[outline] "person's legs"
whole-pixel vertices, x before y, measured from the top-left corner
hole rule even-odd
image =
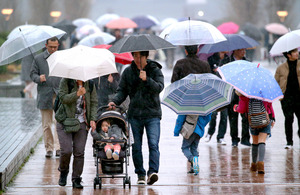
[[[134,142],[132,145],[132,157],[135,169],[135,173],[139,176],[145,176],[146,174],[146,172],[143,166],[143,162],[142,145],[144,129],[144,126],[143,121],[136,119],[131,118],[130,120],[129,118],[129,122],[131,126],[134,140]]]
[[[296,101],[294,101],[294,112],[297,118],[298,126],[298,135],[300,139],[300,102],[298,97]]]
[[[200,139],[200,136],[198,134],[194,133],[190,136],[192,137],[193,135],[193,142],[191,143],[190,150],[193,156],[199,157],[198,147]]]
[[[258,136],[258,156],[259,160],[258,158],[257,169],[259,174],[263,174],[265,173],[264,168],[264,164],[265,148],[265,142],[268,134],[266,133],[264,133],[260,132]],[[270,128],[270,125],[267,127],[265,128]]]
[[[222,109],[220,119],[218,132],[217,139],[223,139],[226,133],[227,127],[227,122],[228,110],[227,108],[223,110]]]
[[[56,127],[57,127],[56,123],[57,125],[57,122],[54,116],[55,116],[55,114],[52,110],[52,114],[54,113],[52,120],[55,127],[54,129],[53,136],[53,141],[54,147],[56,151],[60,151],[60,146],[58,137]],[[53,104],[54,104],[56,97],[56,95],[53,95]],[[57,153],[58,155],[58,152]]]
[[[246,146],[251,146],[250,141],[249,125],[248,119],[246,114],[241,114],[242,120],[242,135],[241,144],[248,145]]]
[[[216,120],[218,112],[214,111],[213,113],[212,111],[211,119],[209,123],[208,132],[208,134],[212,136],[215,132],[216,122]]]
[[[281,101],[282,110],[285,117],[285,130],[287,145],[293,146],[293,123],[294,119],[293,112],[293,105],[292,101],[289,100],[291,99],[285,98]]]
[[[230,127],[230,133],[232,140],[232,144],[233,146],[237,146],[239,141],[240,141],[240,138],[238,136],[238,113],[233,111],[233,107],[230,106],[228,110],[228,115]]]
[[[57,132],[59,139],[59,140],[61,147],[61,151],[59,167],[58,169],[61,173],[68,174],[69,170],[69,166],[71,157],[73,150],[72,143],[73,145],[72,134],[70,133],[65,133],[63,129],[63,125],[59,123],[57,123]]]
[[[40,112],[41,112],[42,120],[42,124],[44,139],[44,143],[46,151],[47,152],[53,152],[54,148],[54,142],[53,135],[51,129],[52,122],[53,116],[53,110],[47,109],[41,109]]]

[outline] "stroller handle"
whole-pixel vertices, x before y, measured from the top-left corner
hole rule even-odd
[[[98,108],[97,113],[100,111],[108,110],[109,106],[105,105],[107,106],[102,106]],[[119,106],[112,106],[120,110],[119,112],[122,113],[126,112],[125,111],[123,107]],[[115,110],[114,108],[113,110]]]

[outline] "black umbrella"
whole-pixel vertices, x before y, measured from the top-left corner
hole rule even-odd
[[[69,37],[75,29],[76,27],[72,22],[72,21],[64,19],[65,20],[63,20],[59,22],[54,23],[50,26],[52,26],[56,28],[60,29],[66,32]]]
[[[124,37],[116,42],[113,46],[109,48],[110,51],[114,53],[121,53],[139,51],[145,51],[161,49],[173,48],[177,47],[167,41],[155,35],[146,34],[142,34],[140,35],[132,35]]]
[[[245,26],[244,24],[241,29],[245,34],[246,35],[252,38],[257,41],[260,41],[262,38],[262,33],[254,24],[247,22],[246,24],[245,22]]]

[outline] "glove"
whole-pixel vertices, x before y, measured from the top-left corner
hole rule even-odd
[[[233,107],[233,111],[236,112],[237,112],[237,108],[238,106],[236,103]]]

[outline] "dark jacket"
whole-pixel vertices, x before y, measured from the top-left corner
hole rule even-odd
[[[208,63],[199,59],[198,56],[194,55],[188,55],[183,59],[181,59],[177,61],[175,65],[173,70],[173,74],[171,79],[171,83],[172,83],[183,78],[188,75],[192,73],[194,74],[209,73],[211,72],[210,67]]]
[[[159,94],[163,90],[164,86],[164,77],[161,70],[162,66],[158,63],[151,60],[147,60],[147,64],[144,70],[146,71],[147,79],[146,81],[142,81],[139,77],[140,71],[137,67],[134,61],[132,61],[131,65],[125,69],[121,76],[121,80],[118,87],[116,95],[113,97],[113,101],[116,105],[120,105],[129,95],[130,101],[128,112],[129,118],[161,118],[162,113]]]
[[[116,139],[121,139],[126,138],[126,137],[122,131],[122,130],[118,125],[114,124],[110,127],[109,126],[108,133],[106,133],[100,129],[98,130],[97,128],[95,131],[91,131],[91,134],[94,140],[98,140],[100,141],[104,139],[111,139],[109,138],[114,137]]]

